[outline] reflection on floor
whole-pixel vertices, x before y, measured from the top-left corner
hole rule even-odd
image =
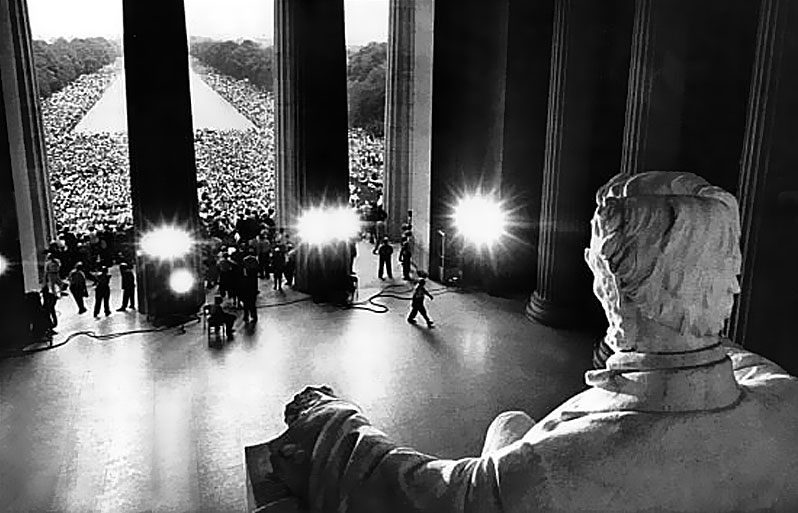
[[[406,324],[408,302],[395,299],[382,300],[391,310],[383,315],[304,302],[282,307],[265,307],[302,296],[288,289],[283,295],[262,282],[260,320],[253,329],[239,325],[234,339],[222,349],[210,349],[201,323],[188,326],[185,335],[172,330],[99,341],[81,336],[60,348],[25,357],[0,361],[0,511],[186,511],[246,511],[243,447],[275,437],[282,429],[282,407],[303,385],[325,383],[362,406],[375,424],[402,443],[446,458],[478,454],[486,427],[499,411],[521,408],[537,418],[583,387],[582,376],[590,361],[590,338],[585,335],[551,330],[525,320],[521,302],[432,286],[439,294],[429,307],[438,327],[431,330]],[[56,342],[77,329],[109,333],[149,327],[143,318],[130,311],[95,320],[88,313],[79,317],[70,298],[59,301],[61,323]],[[362,244],[358,266],[362,277],[361,299],[376,291],[375,266],[368,247]],[[118,306],[120,300],[115,290],[111,306]]]

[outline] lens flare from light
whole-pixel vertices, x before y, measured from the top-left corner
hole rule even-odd
[[[169,280],[169,284],[172,291],[178,294],[184,294],[191,290],[196,281],[194,276],[188,269],[180,268],[172,271]]]
[[[507,217],[499,202],[488,197],[478,196],[471,196],[462,199],[455,208],[454,215],[454,221],[457,231],[468,241],[478,245],[490,245],[496,242],[505,232],[507,221]]]
[[[360,223],[359,218],[355,212],[348,208],[314,208],[305,212],[300,218],[298,224],[298,233],[302,241],[314,245],[318,245],[341,240],[347,240],[358,234],[360,230]]]
[[[339,208],[333,210],[330,214],[330,221],[333,225],[331,228],[334,240],[348,240],[353,237],[357,236],[360,232],[360,221],[359,217],[352,209],[346,208]]]
[[[143,235],[141,242],[141,249],[149,256],[161,260],[172,260],[183,257],[190,252],[193,242],[189,233],[184,230],[171,226],[163,226]]]

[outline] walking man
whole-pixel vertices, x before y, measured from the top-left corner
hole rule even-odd
[[[373,254],[379,254],[379,265],[378,276],[382,281],[384,272],[387,271],[388,279],[393,279],[392,272],[391,256],[393,252],[393,248],[389,242],[388,238],[384,237],[381,244],[373,250]]]
[[[434,322],[429,317],[424,304],[425,296],[433,300],[433,297],[425,287],[426,279],[420,278],[413,292],[410,314],[407,319],[408,323],[415,324],[416,322],[415,317],[419,312],[425,320],[429,328],[434,327]]]

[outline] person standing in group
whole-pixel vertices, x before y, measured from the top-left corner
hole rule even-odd
[[[123,261],[119,266],[120,271],[122,292],[123,292],[122,305],[117,311],[126,311],[127,308],[135,309],[134,293],[135,285],[135,279],[133,270],[129,264]]]
[[[276,223],[274,217],[275,212],[274,208],[269,208],[263,220],[263,224],[265,225],[267,232],[267,238],[271,241],[273,241],[276,235]]]
[[[280,244],[276,244],[272,252],[271,262],[274,279],[273,290],[282,290],[282,279],[285,268],[285,256],[283,250],[283,246]]]
[[[381,244],[373,250],[373,254],[379,254],[379,264],[378,277],[382,281],[384,272],[387,272],[388,279],[393,279],[392,272],[391,256],[393,252],[393,248],[390,243],[387,237],[384,237]]]
[[[382,204],[378,202],[376,209],[376,224],[375,228],[376,236],[376,240],[379,241],[383,239],[385,235],[386,231],[386,222],[388,215],[384,208]]]
[[[283,246],[285,241],[284,242],[285,233],[286,231],[284,227],[280,227],[277,232],[273,242],[277,245],[282,246]]]
[[[56,304],[59,298],[57,295],[53,294],[47,285],[44,285],[41,289],[42,302],[44,310],[46,313],[51,327],[50,328],[49,333],[54,334],[56,333],[54,329],[58,323],[56,308]]]
[[[268,238],[266,229],[263,229],[253,244],[254,245],[259,266],[259,277],[266,279],[269,277],[269,257],[271,250],[271,243]]]
[[[84,298],[88,296],[86,281],[86,277],[83,271],[83,262],[77,262],[69,275],[69,289],[73,297],[78,308],[78,314],[84,314],[87,310],[84,304]]]
[[[297,249],[293,245],[289,243],[286,247],[287,247],[284,272],[286,283],[288,286],[293,287],[294,280],[295,276],[296,266],[296,255]]]
[[[349,271],[352,275],[355,271],[354,264],[358,253],[357,248],[357,239],[352,236],[347,242],[349,261]]]
[[[259,262],[255,254],[255,249],[250,246],[243,249],[244,256],[241,262],[241,266],[244,271],[245,278],[248,280],[253,278],[257,284],[258,275],[260,268]]]
[[[425,287],[426,280],[421,278],[414,289],[411,302],[411,310],[407,320],[411,325],[416,323],[415,316],[420,313],[425,320],[429,328],[434,327],[434,322],[429,317],[424,304],[425,297],[429,297],[432,301],[434,298]]]
[[[51,292],[56,295],[60,295],[62,291],[62,281],[60,276],[61,264],[60,260],[51,252],[48,252],[46,257],[45,266],[45,284]]]
[[[399,260],[402,265],[403,277],[404,280],[409,280],[412,278],[410,276],[412,260],[412,254],[410,245],[410,241],[408,239],[404,239],[402,243],[399,255]]]
[[[232,292],[234,288],[233,279],[234,281],[234,263],[231,259],[229,254],[226,248],[224,248],[218,262],[219,278],[219,284],[218,293],[223,299],[227,296],[232,297]]]
[[[111,315],[111,312],[109,304],[110,294],[110,280],[111,276],[108,273],[108,267],[103,266],[100,271],[96,276],[95,296],[94,313],[95,318],[99,317],[99,313],[101,308],[101,302],[104,309],[105,315],[107,316]]]
[[[242,267],[243,273],[239,296],[243,304],[243,319],[245,323],[249,323],[250,316],[253,323],[257,323],[258,317],[256,305],[256,301],[258,292],[258,272],[259,270],[257,258],[251,253],[244,258]]]

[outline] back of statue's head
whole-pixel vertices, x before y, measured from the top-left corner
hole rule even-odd
[[[737,277],[740,271],[741,259],[739,247],[740,227],[737,202],[734,196],[691,173],[651,171],[635,175],[617,175],[599,190],[596,197],[597,206],[592,223],[591,247],[586,253],[589,264],[595,275],[594,288],[603,305],[611,326],[620,327],[629,309],[645,319],[652,320],[684,335],[703,337],[717,335],[731,312],[734,293],[738,292]]]

